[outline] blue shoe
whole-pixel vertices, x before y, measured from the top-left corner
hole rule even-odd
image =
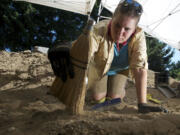
[[[94,110],[98,109],[102,107],[105,107],[113,105],[120,103],[121,103],[121,98],[114,98],[116,99],[107,100],[101,103],[95,105],[91,108]]]

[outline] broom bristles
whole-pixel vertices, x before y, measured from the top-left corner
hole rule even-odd
[[[77,75],[72,79],[68,78],[68,79],[64,84],[60,78],[56,77],[51,88],[51,93],[56,97],[63,103],[66,105],[73,115],[74,114],[81,114],[83,113],[83,109],[85,98],[86,87],[85,80],[84,75],[85,77],[86,71],[75,67],[75,72]]]
[[[75,41],[70,50],[70,54],[73,61],[74,67],[75,76],[73,79],[69,78],[68,78],[66,82],[64,84],[57,76],[51,88],[51,93],[55,96],[68,107],[70,111],[74,114],[82,114],[85,100],[86,86],[86,81],[85,79],[87,75],[87,72],[88,64],[90,60],[90,53],[91,49],[90,44],[91,40],[88,35],[88,31],[85,31],[86,33],[81,34],[77,40]]]
[[[82,114],[83,112],[84,103],[85,97],[86,87],[86,83],[85,79],[87,75],[87,65],[73,61],[74,65],[75,63],[74,68],[75,76],[73,79],[69,78],[67,80],[65,83],[59,78],[57,76],[51,88],[52,94],[57,97],[60,101],[66,105],[73,115],[74,114]],[[80,55],[78,51],[78,56]],[[80,68],[83,67],[84,69]],[[88,53],[87,51],[87,53],[86,56]],[[75,57],[74,55],[73,58]],[[79,66],[76,66],[77,65]]]

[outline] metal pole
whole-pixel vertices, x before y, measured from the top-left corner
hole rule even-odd
[[[101,11],[102,13],[102,4],[100,0],[99,10],[98,8],[98,13],[97,24],[99,22]]]

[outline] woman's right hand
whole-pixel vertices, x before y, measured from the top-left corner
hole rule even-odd
[[[67,79],[69,75],[71,79],[72,78],[74,77],[74,71],[70,56],[70,48],[67,46],[59,45],[61,46],[57,46],[52,48],[48,50],[48,59],[50,60],[51,66],[53,70],[53,71],[56,76],[61,78],[64,83]]]

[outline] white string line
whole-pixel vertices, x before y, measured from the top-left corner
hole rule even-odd
[[[170,0],[168,5],[165,9],[162,15],[164,15],[162,16],[166,15],[166,10],[167,12],[173,2],[173,0]]]
[[[174,14],[178,12],[173,12],[175,13],[171,13],[169,14],[160,21],[152,30],[152,31],[158,27],[165,19]],[[178,13],[180,11],[179,9]]]
[[[172,12],[175,10],[176,10],[176,7],[177,9],[180,5],[180,3],[178,4],[177,5],[173,11]]]
[[[173,13],[174,9],[178,8],[177,7],[177,5],[169,14],[162,18],[148,25],[148,27],[162,20],[164,20],[164,18],[168,17],[170,15],[175,14]],[[180,5],[179,3],[178,6]]]
[[[173,12],[179,5],[180,7],[180,3],[178,4],[177,5],[168,15],[167,15],[161,19],[157,21],[156,21],[151,24],[146,27],[148,27],[158,22],[159,22],[152,30],[152,31],[158,27],[166,18],[180,11],[180,10],[178,10],[174,12]]]
[[[171,13],[174,14],[180,11],[180,10],[178,10],[174,12]]]

